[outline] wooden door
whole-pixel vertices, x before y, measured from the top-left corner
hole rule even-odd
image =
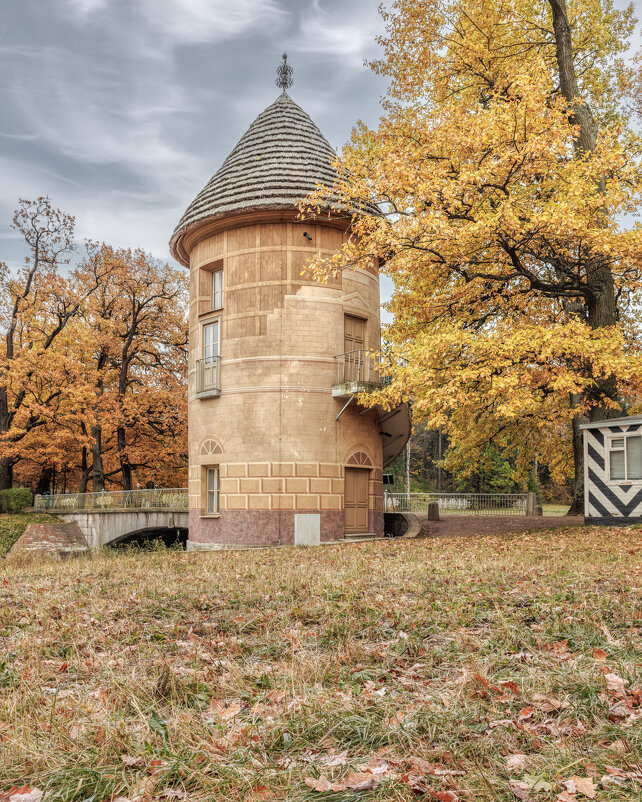
[[[344,506],[345,533],[357,533],[368,532],[368,495],[369,471],[364,469],[345,468],[345,477]]]
[[[363,371],[363,360],[364,354],[360,353],[365,347],[365,320],[348,315],[344,316],[344,351],[345,355],[344,360],[344,381],[360,381],[364,380]]]
[[[365,348],[365,320],[348,315],[344,316],[344,352],[348,352],[356,350],[361,350]]]

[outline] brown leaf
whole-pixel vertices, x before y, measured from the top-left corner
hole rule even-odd
[[[519,685],[515,682],[511,680],[499,683],[500,685],[510,691],[514,694],[518,695],[520,693],[520,689]]]
[[[342,784],[343,788],[336,790],[344,790],[348,789],[353,790],[368,790],[376,787],[382,778],[369,772],[357,772],[347,776]]]
[[[561,701],[553,697],[549,697],[539,694],[534,694],[533,698],[535,702],[536,707],[544,712],[551,712],[568,707],[570,703]]]
[[[138,756],[134,756],[123,754],[121,756],[121,760],[125,766],[136,768],[142,767],[146,764],[142,757]]]
[[[520,781],[511,779],[509,782],[509,786],[511,790],[516,797],[521,800],[527,800],[530,795],[530,787],[527,783]]]
[[[313,790],[319,792],[327,792],[333,790],[333,785],[325,776],[320,776],[319,778],[305,777],[305,784]]]
[[[614,751],[618,754],[624,755],[627,751],[627,747],[624,741],[619,739],[610,744],[608,747],[609,749]]]
[[[595,660],[601,661],[605,661],[607,658],[607,654],[604,650],[597,648],[593,648],[592,655]]]
[[[37,788],[31,788],[27,785],[20,788],[16,786],[12,787],[6,794],[0,794],[0,802],[40,802],[43,792]]]
[[[607,689],[613,692],[616,697],[621,698],[626,697],[625,685],[625,681],[617,675],[613,673],[607,673],[605,677]]]
[[[422,777],[427,775],[431,773],[432,768],[432,764],[422,758],[416,757],[411,757],[409,761],[414,774]]]
[[[534,708],[531,706],[526,706],[519,712],[518,716],[518,720],[521,721],[531,718],[534,712]]]
[[[245,802],[265,802],[265,800],[276,799],[276,793],[264,785],[260,785],[253,788],[245,797]]]
[[[565,787],[568,793],[580,794],[587,797],[587,798],[594,799],[596,795],[596,790],[592,778],[574,775],[562,783]]]
[[[516,753],[511,755],[507,757],[505,767],[507,771],[512,772],[521,772],[525,769],[526,763],[526,755],[520,753]]]
[[[447,769],[437,764],[433,764],[419,757],[411,757],[409,761],[414,774],[420,777],[424,777],[428,775],[435,776],[463,776],[466,772],[457,770]]]
[[[219,720],[226,721],[235,717],[241,711],[241,705],[235,702],[227,703],[224,701],[212,699],[208,707],[207,713]]]
[[[374,788],[378,785],[382,778],[369,772],[358,772],[347,775],[342,782],[330,782],[326,777],[321,776],[317,779],[309,777],[304,778],[306,785],[316,791],[321,792],[326,792],[330,791],[339,792],[347,790],[369,790]]]
[[[426,791],[430,798],[436,800],[439,802],[459,802],[460,797],[456,793],[452,791],[444,791],[431,788],[427,788]]]
[[[607,773],[614,776],[625,778],[627,777],[627,774],[619,768],[607,765],[605,765],[604,768]]]

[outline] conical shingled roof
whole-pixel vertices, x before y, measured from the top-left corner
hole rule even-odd
[[[337,175],[331,164],[335,152],[311,118],[284,92],[255,119],[223,164],[189,206],[174,232],[171,243],[173,250],[177,239],[183,231],[206,219],[259,208],[295,208],[319,183],[331,187]]]

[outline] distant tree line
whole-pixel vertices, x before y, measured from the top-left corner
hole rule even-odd
[[[511,449],[503,450],[489,442],[481,455],[476,454],[474,459],[470,459],[452,444],[449,435],[442,429],[431,429],[423,421],[415,421],[408,447],[387,470],[394,478],[393,492],[405,492],[408,474],[410,479],[410,492],[520,493],[529,491],[536,492],[541,502],[571,503],[573,476],[553,475],[545,463],[534,460],[530,473],[523,475]]]

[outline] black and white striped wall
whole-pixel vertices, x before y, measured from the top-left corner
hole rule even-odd
[[[610,525],[617,524],[642,523],[642,416],[638,415],[590,423],[582,425],[584,444],[584,515],[586,523],[606,524]]]

